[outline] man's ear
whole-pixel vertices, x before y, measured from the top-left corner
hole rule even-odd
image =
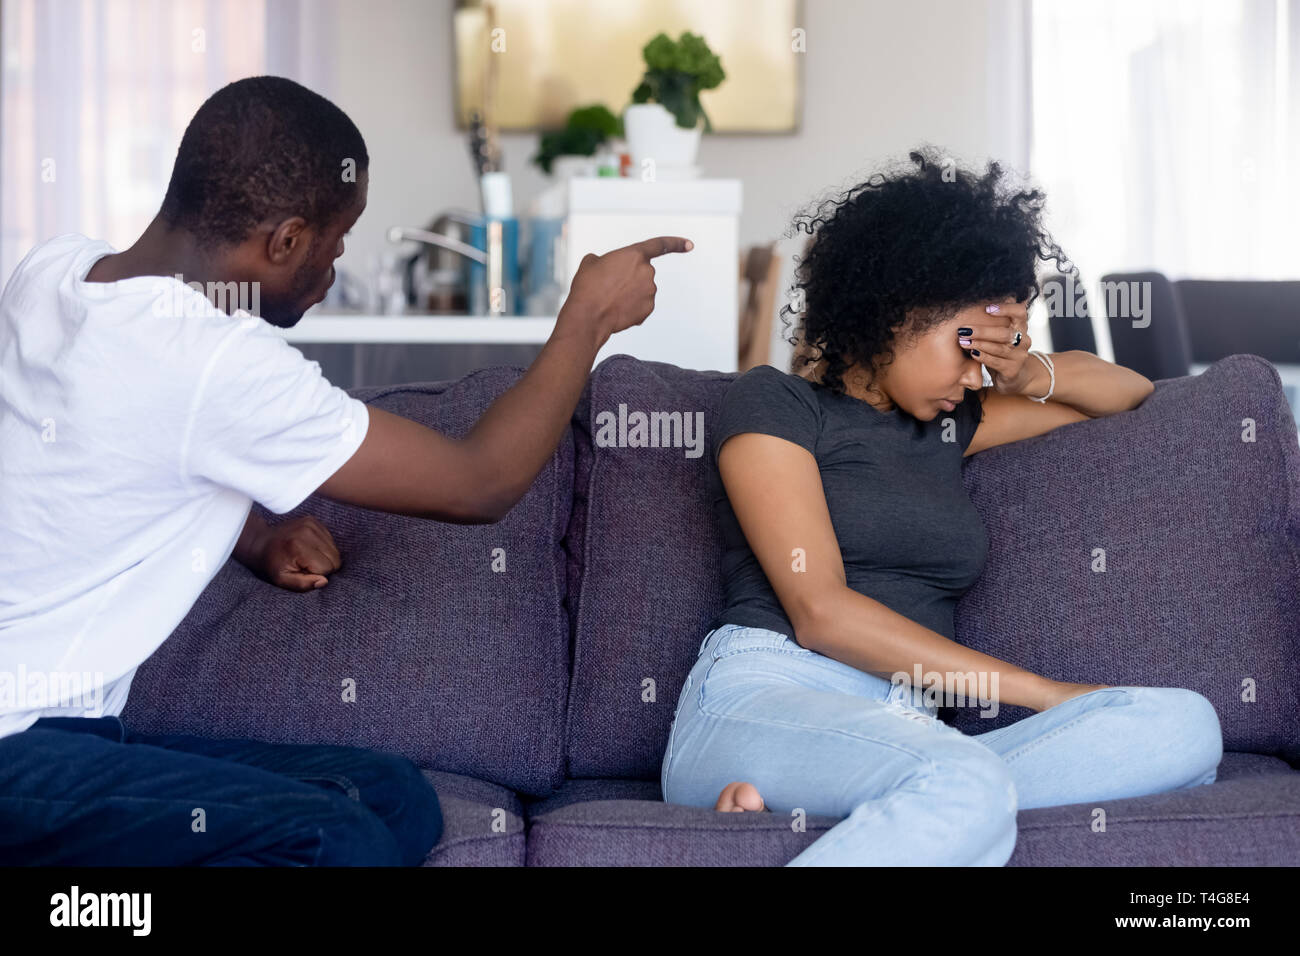
[[[281,266],[288,262],[306,248],[307,238],[305,234],[307,226],[306,220],[301,217],[291,217],[279,223],[271,232],[267,241],[267,257],[275,266]]]

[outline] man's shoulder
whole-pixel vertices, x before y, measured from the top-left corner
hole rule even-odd
[[[81,249],[102,248],[107,251],[115,251],[111,245],[104,240],[92,238],[80,233],[71,232],[58,235],[39,243],[32,249],[32,253],[38,256],[56,255]]]
[[[74,257],[83,252],[87,254],[93,253],[110,254],[117,251],[106,241],[101,239],[95,239],[79,233],[65,233],[40,242],[31,249],[24,260],[35,263],[66,257]]]
[[[109,254],[115,251],[107,242],[88,238],[82,234],[68,233],[46,240],[31,248],[14,269],[6,285],[5,294],[26,294],[36,288],[57,285],[71,269],[84,259],[88,260],[95,256]]]
[[[232,315],[216,307],[205,294],[179,277],[149,275],[102,284],[88,283],[80,290],[87,317],[81,324],[78,335],[93,335],[103,346],[129,349],[136,357],[136,364],[152,367],[159,376],[188,379],[195,385],[201,376],[208,374],[221,354],[233,352],[246,362],[264,362],[275,355],[281,339],[262,318],[238,310]]]

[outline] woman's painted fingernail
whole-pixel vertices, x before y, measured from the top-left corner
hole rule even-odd
[[[1000,312],[1000,308],[997,304],[986,306],[986,312],[992,314],[996,314]]]
[[[971,339],[963,337],[964,338],[959,338],[959,344],[965,346],[971,345]]]
[[[979,356],[981,353],[976,349],[971,349],[971,355],[975,356]]]
[[[964,336],[968,337],[971,336],[973,331],[972,328],[966,327],[962,327],[957,330],[957,334],[960,336]]]

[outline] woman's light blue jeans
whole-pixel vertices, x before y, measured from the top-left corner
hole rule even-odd
[[[665,802],[712,808],[724,786],[733,781],[753,782],[773,813],[835,816],[842,820],[788,865],[1004,865],[1015,847],[1017,810],[1125,798],[1213,783],[1222,754],[1222,735],[1215,709],[1203,695],[1182,688],[1112,687],[1083,694],[1003,728],[968,736],[936,719],[934,709],[913,700],[910,689],[806,649],[783,633],[728,624],[709,632],[681,692],[662,767],[661,783]]]

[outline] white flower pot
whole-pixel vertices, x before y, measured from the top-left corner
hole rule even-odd
[[[656,168],[672,170],[693,167],[697,156],[702,127],[702,120],[690,131],[677,126],[674,115],[659,103],[629,105],[624,112],[624,131],[633,163],[632,176],[639,177],[644,167],[644,160],[652,160]]]

